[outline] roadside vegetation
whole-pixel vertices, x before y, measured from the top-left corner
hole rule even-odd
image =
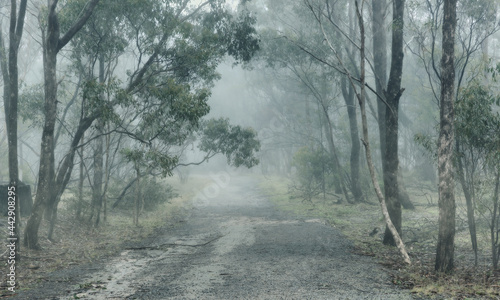
[[[496,299],[500,296],[499,273],[491,271],[491,256],[488,224],[484,221],[478,223],[478,245],[479,253],[478,266],[474,267],[474,256],[471,250],[471,242],[467,225],[466,203],[462,195],[457,194],[457,230],[455,244],[457,259],[457,266],[453,275],[434,272],[435,248],[438,230],[438,195],[435,187],[428,182],[421,182],[407,185],[407,190],[416,209],[403,211],[404,220],[402,236],[413,263],[408,267],[400,257],[397,248],[381,244],[385,224],[373,192],[366,202],[352,204],[344,202],[340,204],[337,196],[319,194],[309,199],[295,196],[293,186],[295,181],[291,177],[277,176],[266,176],[261,178],[260,185],[266,196],[281,210],[289,212],[300,218],[321,218],[333,227],[342,231],[345,236],[353,242],[355,253],[375,257],[379,263],[389,269],[393,283],[418,295],[439,299],[443,298],[464,299],[471,297],[482,297]],[[406,182],[413,182],[409,177]]]
[[[19,290],[30,289],[43,282],[51,272],[74,266],[98,262],[110,256],[118,254],[129,245],[143,240],[154,234],[158,229],[176,225],[182,222],[188,213],[189,204],[195,195],[195,187],[205,186],[210,180],[204,177],[193,176],[182,184],[177,175],[157,182],[157,191],[169,191],[170,193],[157,194],[155,199],[158,203],[141,213],[138,226],[132,226],[133,220],[133,210],[118,207],[109,211],[105,222],[98,229],[87,223],[85,219],[75,220],[75,208],[72,197],[65,197],[60,205],[59,216],[59,221],[56,225],[54,235],[59,238],[53,242],[45,238],[39,241],[44,251],[32,250],[23,247],[19,252],[20,260],[17,268]],[[43,220],[41,227],[41,235],[45,237],[50,227],[48,220]],[[5,276],[4,268],[0,276]],[[4,217],[1,222],[5,222]]]

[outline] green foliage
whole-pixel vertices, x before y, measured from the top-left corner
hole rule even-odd
[[[179,1],[170,0],[158,1],[148,0],[142,1],[126,0],[99,5],[100,14],[108,17],[96,26],[87,28],[88,36],[81,35],[83,49],[95,49],[95,38],[112,37],[116,35],[124,37],[128,42],[128,47],[138,54],[138,69],[127,71],[129,85],[133,83],[128,92],[134,96],[122,98],[121,107],[131,107],[139,113],[135,116],[136,120],[125,120],[138,125],[126,130],[138,143],[122,153],[127,161],[141,164],[144,169],[160,171],[164,176],[169,175],[179,162],[175,147],[180,147],[192,139],[197,131],[201,131],[202,118],[209,113],[210,108],[207,102],[213,82],[220,77],[216,70],[219,63],[228,55],[233,56],[237,62],[247,62],[259,48],[255,30],[255,19],[245,11],[239,16],[233,16],[225,8],[225,1],[217,0],[201,4],[199,11]],[[226,124],[217,131],[206,132],[213,135],[210,138],[227,140],[221,144],[206,142],[210,135],[199,134],[205,137],[205,149],[226,155],[230,163],[236,166],[243,165],[250,167],[258,163],[252,154],[259,149],[259,143],[254,139],[255,134],[252,130]],[[90,103],[99,104],[102,87],[93,85]],[[119,55],[122,48],[105,47],[99,44],[106,53],[106,60],[110,60],[113,54]],[[109,22],[114,22],[107,29],[97,36],[93,33]],[[112,3],[119,3],[120,7],[114,9]],[[109,21],[109,16],[116,16],[113,21]],[[104,107],[96,106],[103,111]]]
[[[24,122],[30,121],[32,127],[42,127],[44,122],[44,97],[43,84],[39,84],[27,87],[21,89],[19,96],[19,100],[18,105],[19,114]]]
[[[473,148],[479,153],[483,155],[487,161],[494,165],[500,164],[500,116],[498,110],[498,106],[494,108],[495,104],[498,103],[498,96],[492,94],[489,88],[476,81],[471,81],[465,88],[461,90],[460,96],[455,105],[455,128],[457,136],[461,142]]]
[[[128,161],[133,162],[139,162],[144,159],[144,152],[136,149],[123,148],[120,152]]]
[[[151,87],[141,93],[142,97],[136,100],[135,106],[142,112],[141,121],[137,129],[135,134],[146,140],[157,138],[166,143],[180,145],[191,133],[193,129],[197,128],[202,117],[208,114],[210,108],[207,103],[210,93],[208,89],[203,88],[193,92],[188,84],[179,83],[172,79],[167,79],[161,86]]]
[[[485,218],[489,225],[491,241],[493,267],[497,268],[498,230],[498,173],[500,169],[500,116],[498,111],[499,107],[494,104],[498,102],[497,96],[493,94],[493,87],[485,85],[477,80],[473,80],[460,90],[460,96],[456,102],[455,109],[455,128],[458,150],[455,157],[464,192],[467,190],[481,218]]]
[[[256,36],[257,34],[254,26],[256,21],[248,11],[244,11],[238,18],[236,22],[232,24],[231,32],[232,34],[228,44],[228,54],[233,57],[238,61],[249,62],[252,57],[259,49],[259,40]]]
[[[45,111],[44,107],[45,103],[44,87],[43,84],[37,84],[28,86],[21,83],[18,106],[19,104],[19,114],[24,122],[28,122],[30,127],[36,128],[40,128],[43,126],[45,118]],[[72,84],[68,84],[68,82],[62,81],[59,84],[57,93],[58,101],[65,104],[69,99],[71,94],[69,91],[73,88]]]
[[[200,143],[199,148],[203,151],[209,153],[223,153],[227,158],[228,164],[237,167],[243,165],[250,168],[258,164],[259,160],[255,157],[255,153],[260,150],[260,143],[254,130],[250,128],[242,128],[239,126],[230,125],[228,119],[219,118],[221,119],[212,119],[203,123]]]
[[[156,180],[155,177],[149,177],[141,179],[141,188],[144,201],[144,209],[150,211],[155,209],[159,205],[164,203],[168,203],[174,198],[178,196],[174,189],[171,185]],[[132,192],[125,195],[124,201],[118,206],[123,208],[132,209],[134,201],[136,194]]]
[[[335,170],[335,165],[328,152],[321,148],[315,149],[308,146],[304,146],[295,153],[292,164],[297,170],[297,176],[296,174],[297,184],[293,185],[294,191],[299,197],[309,201],[314,197],[322,193],[332,190],[335,182],[333,174]]]
[[[159,171],[163,177],[172,176],[173,169],[177,166],[179,159],[178,157],[170,154],[151,147],[142,149],[133,149],[127,148],[121,149],[120,153],[123,155],[126,161],[134,163],[134,165],[139,166],[145,167],[149,171]]]
[[[433,160],[437,160],[437,141],[432,138],[431,136],[420,133],[418,133],[414,135],[414,140],[416,144],[422,146],[425,151],[425,153],[429,155]]]
[[[177,156],[172,156],[171,154],[156,150],[157,149],[153,149],[145,153],[146,160],[149,164],[149,168],[154,169],[158,169],[162,172],[162,176],[173,176],[172,171],[178,163],[179,159]]]
[[[71,41],[71,70],[77,78],[82,78],[81,105],[75,105],[70,113],[78,118],[82,117],[95,123],[98,118],[111,133],[115,129],[133,140],[126,141],[127,147],[119,151],[126,161],[132,163],[140,173],[159,172],[164,176],[171,175],[173,170],[179,163],[179,157],[185,144],[192,141],[197,132],[204,137],[202,143],[208,151],[224,154],[232,165],[250,167],[259,163],[253,154],[260,149],[260,145],[253,130],[230,125],[227,121],[215,130],[203,133],[202,118],[209,113],[210,108],[207,102],[214,82],[220,78],[216,68],[228,55],[233,57],[238,64],[248,62],[259,48],[259,41],[255,28],[255,18],[246,10],[235,16],[227,9],[226,0],[212,0],[204,2],[173,0],[101,0],[87,22]],[[61,34],[68,31],[82,13],[88,0],[61,0],[58,7],[58,15]],[[44,98],[34,92],[27,94],[27,104],[43,107],[43,103],[32,101]],[[27,114],[43,110],[29,107]],[[115,70],[122,70],[124,74],[115,74]],[[47,23],[42,17],[48,14],[42,14],[41,24]],[[217,139],[218,142],[209,142],[209,138]]]
[[[473,151],[477,159],[486,159],[486,162],[496,164],[500,163],[500,117],[498,104],[500,98],[492,93],[492,88],[484,85],[477,80],[473,80],[465,87],[460,90],[459,97],[455,103],[455,134],[457,138],[462,146],[468,148],[468,151]],[[437,143],[431,136],[418,133],[414,137],[414,141],[425,149],[426,152],[435,160],[437,160]],[[496,75],[497,69],[490,69],[494,78]],[[465,153],[457,153],[463,159]]]
[[[120,24],[123,24],[123,11],[127,6],[127,1],[111,0],[101,1],[86,24],[71,41],[73,49],[70,57],[77,63],[77,67],[83,65],[82,58],[87,57],[90,61],[94,61],[99,55],[103,55],[105,60],[109,61],[118,55],[123,53],[129,42],[121,30]],[[76,20],[88,1],[86,0],[69,0],[59,14],[59,18],[62,30],[66,32],[73,24],[74,20]]]
[[[89,115],[98,114],[100,118],[106,121],[119,122],[120,118],[118,114],[114,110],[111,103],[107,99],[113,98],[114,99],[120,99],[122,93],[118,82],[114,80],[104,83],[100,83],[94,79],[90,79],[84,83],[82,91],[83,104],[85,107],[84,111]]]

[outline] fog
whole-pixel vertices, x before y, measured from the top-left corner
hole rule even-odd
[[[428,244],[437,240],[436,271],[453,271],[454,244],[468,260],[464,265],[477,267],[479,257],[487,257],[480,266],[497,270],[500,254],[499,233],[500,131],[498,75],[500,71],[498,1],[465,1],[445,8],[442,1],[338,1],[316,0],[293,1],[275,0],[231,1],[27,1],[23,0],[0,4],[0,92],[2,96],[0,119],[0,182],[30,185],[35,209],[26,219],[26,247],[38,249],[38,232],[43,217],[49,221],[48,237],[52,238],[59,206],[96,228],[107,217],[106,200],[125,207],[139,224],[140,200],[122,200],[143,198],[140,182],[154,185],[171,176],[187,183],[191,175],[217,172],[246,173],[266,181],[286,182],[286,188],[278,192],[295,203],[311,203],[313,212],[321,205],[355,206],[381,205],[380,242],[397,247],[406,264],[410,260],[403,243],[422,247],[411,259],[430,252]],[[427,226],[421,225],[423,218],[433,218]],[[456,11],[457,19],[446,19]]]

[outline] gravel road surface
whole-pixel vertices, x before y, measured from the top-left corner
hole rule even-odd
[[[194,200],[194,207],[187,218],[178,226],[163,229],[155,236],[139,244],[133,245],[117,256],[99,265],[74,268],[53,273],[40,289],[20,293],[16,299],[131,299],[412,299],[410,294],[392,285],[388,273],[371,258],[352,254],[352,244],[335,229],[316,219],[302,219],[277,211],[266,197],[258,189],[256,180],[247,176],[227,176],[221,181],[214,181],[211,193],[208,188],[204,196]]]

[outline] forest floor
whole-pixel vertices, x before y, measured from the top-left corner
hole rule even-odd
[[[407,179],[407,189],[415,210],[403,210],[403,239],[412,260],[412,266],[405,265],[395,247],[384,246],[381,242],[384,234],[385,224],[375,194],[369,203],[350,204],[344,203],[338,204],[338,198],[329,196],[313,198],[310,202],[293,197],[290,187],[294,185],[290,179],[270,176],[260,184],[264,191],[278,208],[293,214],[311,218],[321,218],[333,227],[338,229],[353,242],[357,253],[372,257],[390,271],[393,283],[412,292],[412,294],[433,299],[500,299],[500,274],[491,271],[491,256],[488,221],[486,216],[479,213],[476,217],[478,232],[478,263],[476,267],[468,229],[465,202],[460,193],[456,193],[457,207],[457,226],[455,240],[455,269],[452,275],[435,273],[434,268],[435,252],[437,240],[438,224],[437,188],[428,182],[414,181]]]
[[[44,241],[45,250],[41,252],[22,251],[18,287],[19,293],[11,299],[411,299],[416,297],[392,284],[395,277],[372,257],[366,255],[366,249],[354,245],[337,229],[326,223],[322,217],[313,217],[293,211],[284,211],[286,205],[275,198],[280,194],[268,189],[271,180],[248,176],[224,174],[218,177],[193,177],[178,193],[183,196],[162,209],[141,218],[142,228],[133,228],[130,223],[119,225],[116,220],[91,234],[83,228],[69,232],[71,220],[62,220],[57,227],[61,241],[54,245]],[[163,225],[158,227],[156,214],[162,214]],[[283,182],[276,179],[279,189]],[[195,194],[200,189],[204,194]]]

